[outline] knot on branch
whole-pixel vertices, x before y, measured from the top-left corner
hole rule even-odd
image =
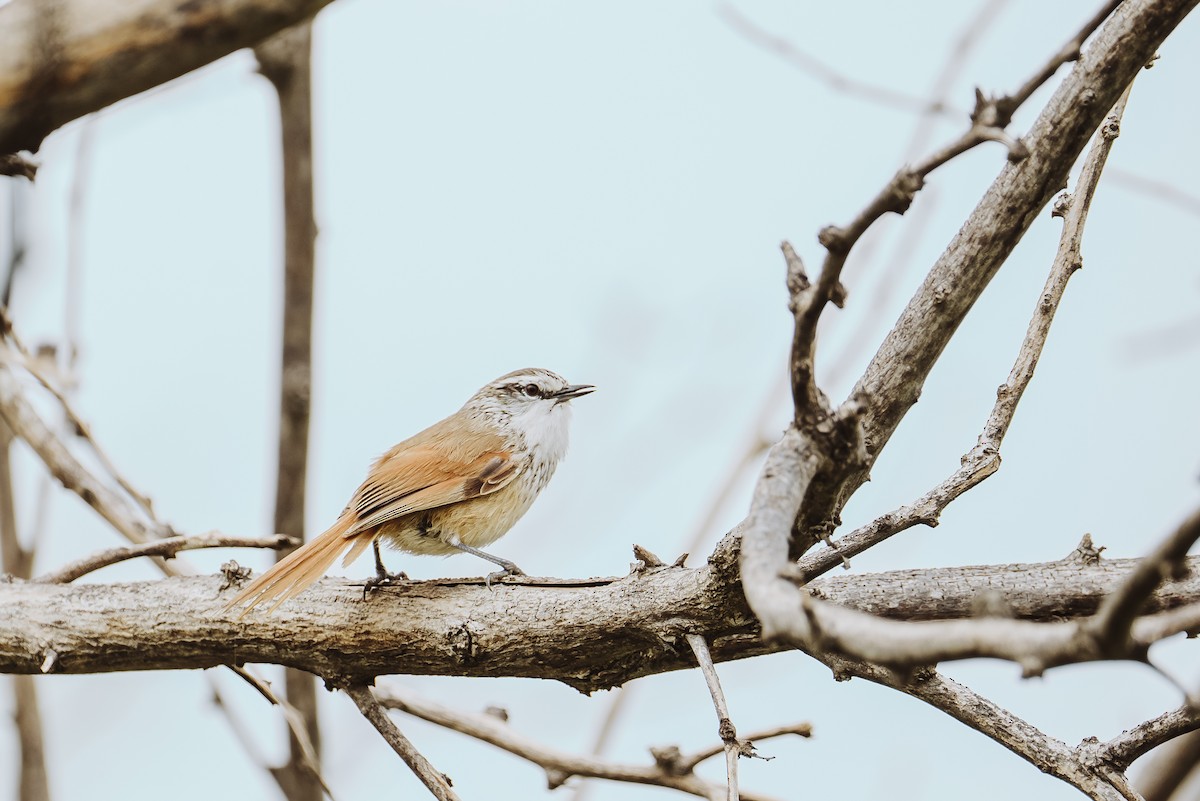
[[[719,721],[719,726],[718,733],[723,743],[733,743],[737,742],[736,728],[730,719],[726,717],[722,717]]]
[[[252,572],[250,568],[241,566],[236,561],[231,559],[224,563],[220,567],[220,571],[223,576],[223,581],[217,592],[222,592],[235,586],[238,586],[248,578]]]
[[[692,773],[692,767],[688,764],[679,748],[674,745],[662,747],[650,747],[650,752],[658,768],[667,775],[674,776],[683,776]]]
[[[1052,218],[1064,218],[1072,206],[1073,196],[1068,192],[1063,192],[1057,196],[1052,206],[1051,214]]]
[[[802,260],[789,242],[785,240],[780,246],[785,258],[787,270],[786,277],[786,284],[789,294],[789,311],[795,314],[799,308],[799,300],[801,295],[809,289],[811,285]]]
[[[1063,561],[1074,562],[1089,566],[1094,566],[1100,564],[1102,551],[1106,549],[1105,546],[1096,547],[1093,543],[1090,533],[1085,533],[1076,547]]]
[[[847,230],[835,225],[827,225],[818,232],[818,242],[830,253],[838,255],[845,255],[852,244],[852,240]]]
[[[897,172],[885,190],[884,201],[884,210],[889,211],[902,215],[909,209],[916,195],[924,187],[924,176],[911,168],[906,167]]]
[[[973,127],[999,129],[1004,129],[1011,123],[1012,117],[1021,102],[1018,98],[1008,96],[992,97],[985,94],[980,88],[975,87],[975,103],[969,118]]]
[[[1115,114],[1109,116],[1101,127],[1100,132],[1103,139],[1110,142],[1119,137],[1120,133],[1120,120]]]

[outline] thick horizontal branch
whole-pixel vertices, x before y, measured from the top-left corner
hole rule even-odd
[[[37,149],[48,134],[65,123],[173,79],[304,20],[319,11],[330,0],[210,0],[200,3],[189,0],[15,0],[0,7],[0,154]]]
[[[708,566],[697,569],[662,567],[622,578],[503,584],[487,590],[482,581],[438,580],[383,588],[363,602],[361,583],[326,579],[273,615],[253,614],[240,619],[222,609],[229,593],[219,575],[106,585],[54,585],[15,581],[0,583],[0,673],[40,673],[48,663],[58,672],[85,673],[134,670],[191,669],[250,662],[275,663],[299,668],[346,683],[384,674],[521,676],[557,679],[584,691],[608,688],[641,676],[695,667],[685,634],[703,633],[717,662],[781,650],[784,646],[763,644],[737,584],[721,580],[719,572]],[[1018,618],[1044,620],[1090,614],[1133,568],[1135,560],[1114,560],[1091,566],[1077,562],[908,571],[827,578],[811,585],[822,597],[840,605],[900,619],[945,619],[971,616],[981,596]],[[1167,582],[1149,599],[1147,613],[1200,601],[1200,577]],[[1188,559],[1191,576],[1200,576],[1200,557]]]

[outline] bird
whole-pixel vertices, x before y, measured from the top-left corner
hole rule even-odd
[[[376,576],[368,580],[363,592],[405,577],[387,572],[380,555],[380,541],[402,551],[422,555],[474,554],[501,568],[487,576],[487,584],[504,575],[525,575],[514,563],[481,550],[505,535],[525,513],[550,479],[567,451],[571,400],[595,391],[594,385],[572,384],[548,369],[528,368],[510,372],[482,386],[458,411],[389,449],[376,460],[334,524],[258,576],[225,605],[227,611],[243,605],[242,615],[262,604],[273,602],[270,611],[307,589],[344,553],[343,567],[350,564],[370,545],[374,549]]]

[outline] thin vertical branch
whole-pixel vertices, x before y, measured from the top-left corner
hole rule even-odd
[[[720,738],[723,744],[726,758],[727,786],[727,801],[738,801],[740,797],[738,779],[738,769],[737,762],[741,752],[741,747],[736,735],[736,730],[730,718],[726,702],[705,637],[699,634],[689,634],[685,637],[696,658],[709,690],[718,717]]]
[[[21,762],[15,781],[18,801],[48,801],[51,797],[45,759],[44,739],[37,688],[34,677],[29,675],[13,675],[12,682],[14,705],[13,716]],[[18,535],[10,449],[15,434],[4,420],[0,418],[0,572],[27,580],[33,573],[35,545],[23,546]],[[14,276],[24,262],[25,218],[19,211],[18,194],[28,188],[15,186],[15,181],[12,190],[12,223],[8,238],[7,273],[2,292],[5,308],[10,300]]]
[[[316,228],[313,207],[311,90],[310,56],[313,24],[309,21],[288,29],[254,49],[262,74],[273,84],[279,96],[283,161],[283,187],[285,246],[278,464],[274,520],[274,531],[304,539],[305,527],[304,513],[310,410],[312,318]],[[304,745],[289,731],[290,753],[288,766],[280,773],[282,787],[291,801],[319,801],[323,792],[308,755],[319,759],[320,745],[315,677],[301,671],[287,668],[285,676],[287,702],[303,716],[312,754],[306,755]]]
[[[14,716],[20,754],[20,766],[17,781],[17,798],[21,801],[50,801],[48,776],[45,763],[44,740],[35,677],[28,675],[16,675],[12,677],[15,707]],[[22,547],[17,534],[10,457],[10,450],[13,434],[7,424],[0,420],[0,560],[0,571],[27,580],[32,574],[33,552]]]

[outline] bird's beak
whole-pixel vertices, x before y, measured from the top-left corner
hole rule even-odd
[[[568,401],[575,398],[591,393],[596,389],[593,385],[584,385],[570,385],[563,389],[553,394],[556,404]]]

